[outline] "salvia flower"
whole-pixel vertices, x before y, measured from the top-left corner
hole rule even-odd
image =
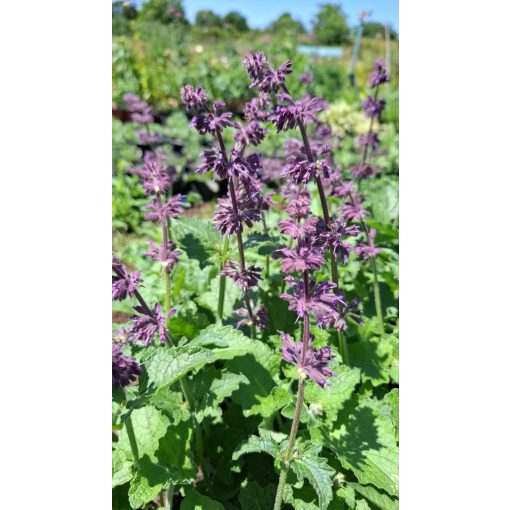
[[[112,275],[112,299],[120,301],[125,300],[128,296],[133,297],[138,285],[142,283],[141,274],[138,270],[131,273],[127,271],[125,266],[121,264],[118,258],[114,257],[112,265],[122,272],[122,277],[116,273]]]
[[[373,151],[377,150],[380,145],[380,140],[376,132],[370,130],[370,132],[360,135],[357,140],[357,144],[359,147],[363,147],[367,146]]]
[[[143,100],[137,95],[132,93],[127,93],[129,94],[125,94],[123,98],[126,103],[131,114],[131,120],[136,123],[145,124],[152,122],[154,120],[151,108],[149,104]]]
[[[181,97],[182,100],[185,105],[187,111],[196,112],[200,111],[206,105],[208,98],[206,93],[203,88],[199,85],[195,88],[191,85],[186,85],[180,89]]]
[[[338,313],[335,308],[338,303],[345,303],[342,295],[335,293],[336,284],[325,281],[317,283],[315,278],[311,278],[308,299],[306,296],[304,282],[300,281],[296,281],[293,277],[288,277],[284,280],[293,290],[293,294],[281,294],[281,298],[289,303],[289,311],[296,311],[298,318],[303,318],[306,313],[310,313],[315,316],[319,324],[323,323],[329,316],[337,317]]]
[[[365,113],[368,118],[374,118],[380,121],[382,112],[384,110],[386,103],[385,99],[376,100],[374,96],[368,96],[362,103],[362,107]]]
[[[342,212],[342,218],[349,221],[353,221],[360,220],[364,218],[370,214],[364,208],[363,210],[361,198],[355,193],[351,193],[348,200],[343,204],[341,208]]]
[[[294,239],[304,238],[305,237],[315,233],[316,229],[316,226],[320,219],[312,217],[313,218],[308,218],[302,223],[296,222],[291,219],[284,220],[278,223],[281,230],[282,234],[292,237]]]
[[[281,350],[283,359],[288,363],[296,365],[299,371],[307,375],[316,383],[322,387],[331,383],[326,378],[337,375],[328,366],[329,361],[334,357],[329,347],[324,347],[317,349],[309,347],[306,352],[304,361],[303,363],[302,356],[303,342],[295,342],[291,336],[280,331],[283,346]]]
[[[244,59],[243,64],[248,74],[252,81],[251,87],[255,87],[267,72],[269,68],[267,57],[264,53],[260,51],[256,51],[247,55]]]
[[[144,166],[140,174],[143,182],[142,185],[146,193],[151,194],[165,193],[168,191],[170,184],[170,179],[166,167],[158,161],[147,161]]]
[[[385,65],[384,60],[380,59],[382,60],[377,60],[374,64],[374,69],[371,73],[369,79],[369,87],[373,88],[383,83],[389,82],[389,77]]]
[[[269,329],[269,320],[268,316],[267,311],[264,305],[260,305],[260,307],[254,311],[253,316],[253,321],[256,327],[260,329]],[[239,308],[233,313],[242,319],[236,323],[236,329],[239,329],[245,326],[251,326],[252,322],[249,316],[248,310],[245,308]]]
[[[165,219],[176,218],[183,210],[183,206],[182,195],[179,194],[172,197],[166,202],[155,200],[150,201],[144,208],[148,211],[145,215],[144,218],[149,221],[158,221],[162,223]]]
[[[235,141],[241,144],[246,146],[251,145],[256,146],[260,144],[268,132],[266,128],[261,127],[258,121],[251,121],[245,126],[239,126],[234,136]]]
[[[248,291],[249,287],[257,286],[259,281],[261,280],[261,268],[253,266],[249,266],[243,270],[232,260],[228,260],[220,274],[233,280],[235,284],[239,285],[243,290],[244,294]]]
[[[163,244],[159,245],[151,241],[148,241],[148,244],[151,249],[144,252],[144,256],[145,255],[151,258],[155,261],[159,261],[164,266],[169,273],[177,262],[181,253],[179,250],[176,250],[176,244],[169,240],[167,243],[166,250],[165,250]]]
[[[313,75],[309,72],[305,72],[299,76],[299,81],[304,84],[308,84],[312,83],[313,79]]]
[[[288,176],[292,182],[305,184],[318,177],[319,176],[329,176],[330,168],[325,160],[319,160],[314,162],[310,162],[300,156],[291,156],[288,163],[283,167],[282,176]]]
[[[300,272],[307,270],[318,270],[326,261],[319,250],[308,243],[304,242],[302,244],[298,245],[296,249],[288,248],[281,248],[275,252],[275,256],[281,259],[281,265],[283,272],[288,273],[293,271]]]
[[[377,167],[373,167],[373,166],[366,163],[362,163],[353,166],[349,169],[354,177],[360,179],[366,179],[375,175],[379,174],[381,170]],[[354,191],[351,188],[350,191]]]
[[[198,173],[214,172],[216,179],[220,180],[225,178],[227,174],[227,166],[228,164],[225,160],[220,150],[215,148],[209,150],[205,150],[201,152],[201,156],[202,160],[200,164],[197,169]]]
[[[266,109],[269,103],[269,96],[264,93],[260,93],[257,97],[252,99],[245,104],[244,110],[244,114],[246,118],[249,122],[258,121],[265,121],[269,117],[269,113]]]
[[[381,251],[381,249],[376,247],[375,246],[376,229],[371,228],[369,232],[369,240],[365,241],[360,240],[354,249],[355,253],[359,256],[364,260],[376,257]]]
[[[237,214],[232,205],[230,199],[218,199],[218,208],[212,220],[216,223],[215,228],[220,231],[223,235],[231,235],[235,233],[243,231],[243,224],[249,227],[253,227],[253,223],[261,220],[260,212],[257,210],[250,207],[243,201],[238,201],[238,209]]]
[[[193,117],[191,124],[201,135],[208,133],[214,134],[217,130],[221,130],[226,127],[230,127],[234,126],[233,122],[229,119],[233,116],[231,112],[215,113],[208,112],[204,114],[198,114]]]
[[[135,359],[122,353],[123,343],[119,343],[117,344],[112,344],[112,387],[116,388],[121,387],[125,387],[136,381],[137,378],[142,372],[141,366],[137,363]]]
[[[281,93],[276,96],[281,103],[273,107],[273,112],[269,118],[276,126],[277,132],[284,131],[295,128],[300,120],[304,124],[309,124],[317,121],[317,113],[323,109],[323,101],[319,98],[306,96],[298,100],[294,101],[290,95],[286,93]]]
[[[331,191],[332,195],[337,197],[342,198],[346,196],[355,191],[354,181],[343,181],[339,180],[332,183],[331,187]]]
[[[159,335],[161,344],[166,342],[166,325],[166,320],[176,312],[176,308],[171,308],[166,314],[162,313],[160,305],[157,303],[149,315],[144,308],[140,306],[135,306],[134,309],[142,315],[133,316],[131,326],[129,331],[132,336],[134,341],[138,341],[145,347],[151,343],[156,333]]]
[[[334,303],[333,307],[335,313],[325,313],[317,323],[319,327],[334,328],[340,331],[345,331],[347,325],[346,320],[348,316],[354,321],[359,324],[363,324],[363,315],[359,307],[359,298],[356,298],[349,302],[345,298],[342,293],[340,293],[341,299]]]
[[[352,244],[346,241],[346,237],[356,237],[359,233],[359,228],[355,225],[350,225],[340,218],[336,220],[330,220],[328,228],[325,227],[324,222],[320,224],[317,235],[314,240],[314,244],[319,247],[323,254],[330,249],[332,250],[336,258],[341,258],[344,264],[346,264],[349,258],[349,254],[352,249]]]
[[[276,92],[285,85],[286,75],[293,73],[292,72],[292,62],[289,60],[282,64],[279,68],[275,69],[268,66],[267,70],[260,79],[250,85],[251,87],[256,86],[260,92],[270,93],[271,92]]]

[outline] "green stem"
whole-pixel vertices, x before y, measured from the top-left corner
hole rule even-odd
[[[381,334],[383,337],[385,333],[384,326],[384,321],[383,317],[381,300],[377,269],[376,265],[376,261],[374,257],[370,257],[372,269],[373,277],[374,297],[376,312],[377,317]]]
[[[139,455],[137,443],[135,434],[130,414],[126,419],[125,422],[126,431],[128,436],[129,441],[134,462],[135,467],[137,467],[139,463]]]
[[[218,314],[219,322],[222,323],[224,306],[225,294],[226,281],[226,277],[220,274],[220,281],[218,303]],[[220,258],[220,272],[222,271],[228,251],[229,245],[229,240],[228,236],[225,236],[224,239],[223,249]]]
[[[348,349],[347,339],[345,335],[340,331],[337,331],[338,336],[339,350],[340,353],[342,358],[342,362],[348,366],[350,362],[349,358]]]
[[[168,487],[167,500],[165,508],[165,510],[172,510],[173,500],[174,484],[171,482],[170,482]]]
[[[185,398],[189,405],[192,415],[194,423],[195,440],[196,444],[197,455],[199,460],[199,463],[203,468],[204,464],[204,452],[203,439],[201,427],[196,418],[195,413],[195,408],[194,401],[191,395],[187,380],[183,377],[180,381],[181,387],[183,391]]]

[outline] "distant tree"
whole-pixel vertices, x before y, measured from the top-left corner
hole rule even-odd
[[[281,32],[295,34],[302,34],[306,32],[304,25],[300,21],[293,18],[290,13],[286,12],[277,18],[274,22],[269,25],[268,30],[275,33]]]
[[[331,4],[322,4],[320,9],[315,18],[312,25],[315,36],[318,43],[328,45],[341,45],[348,41],[350,32],[345,16],[339,4]]]
[[[381,23],[377,22],[364,22],[363,25],[363,37],[374,38],[379,34],[384,38],[385,36],[385,25]],[[398,35],[390,26],[389,31],[390,39],[394,40],[398,39]]]
[[[178,21],[184,24],[189,24],[184,15],[184,11],[181,0],[148,0],[142,4],[139,15],[139,19],[143,21],[159,21],[160,23],[167,24]]]
[[[230,11],[223,19],[223,24],[228,23],[231,27],[236,29],[239,32],[248,32],[250,29],[247,22],[245,17],[241,14],[236,11]]]
[[[223,22],[222,18],[211,10],[201,10],[197,12],[195,18],[195,24],[203,28],[220,28],[223,26]]]
[[[138,12],[136,8],[133,4],[125,2],[121,0],[118,0],[112,3],[112,31],[113,35],[127,35],[131,33],[131,29],[129,21],[134,19],[138,16]]]

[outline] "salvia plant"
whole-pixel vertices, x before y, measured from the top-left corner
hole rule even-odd
[[[356,139],[357,163],[346,170],[335,162],[335,137],[317,115],[329,106],[319,97],[291,95],[292,61],[273,67],[263,52],[253,52],[243,62],[255,96],[246,103],[240,120],[199,84],[182,85],[181,98],[191,125],[203,138],[204,146],[196,172],[214,180],[224,191],[209,222],[185,217],[186,197],[172,193],[175,175],[159,146],[166,142],[148,129],[155,118],[150,105],[132,93],[123,97],[134,122],[140,125],[141,161],[129,171],[138,176],[147,201],[143,211],[151,237],[137,255],[121,260],[118,253],[112,259],[112,297],[124,310],[131,309],[129,324],[115,331],[112,353],[115,440],[113,454],[114,507],[121,508],[245,509],[291,507],[300,510],[398,508],[398,393],[395,361],[397,332],[395,319],[385,327],[377,261],[385,253],[376,244],[376,228],[362,186],[382,173],[372,160],[384,153],[378,134],[386,101],[379,97],[380,85],[389,81],[383,62],[377,60],[367,85],[371,91],[360,105],[370,122],[368,131]],[[365,310],[367,273],[371,280],[377,327]],[[299,78],[312,91],[313,76],[307,72]],[[134,263],[146,259],[144,275]],[[277,476],[267,466],[267,455],[271,456]]]

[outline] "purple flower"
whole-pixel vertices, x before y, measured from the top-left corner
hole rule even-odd
[[[142,315],[132,316],[132,323],[129,332],[133,337],[133,341],[140,341],[144,347],[148,346],[151,342],[155,334],[158,333],[161,343],[166,343],[166,320],[175,313],[176,309],[174,308],[170,309],[166,314],[162,313],[160,305],[157,303],[149,315],[142,306],[135,306],[134,309]]]
[[[327,365],[333,357],[329,347],[324,347],[317,349],[309,347],[305,353],[304,362],[302,357],[303,342],[295,342],[291,336],[285,333],[280,332],[283,343],[282,351],[282,356],[285,361],[298,367],[298,371],[306,374],[315,382],[322,387],[330,384],[327,378],[336,375]]]
[[[368,211],[364,210],[362,206],[361,198],[355,193],[351,193],[349,200],[344,203],[341,208],[342,212],[342,218],[351,221],[360,220],[369,215]]]
[[[273,158],[264,158],[262,161],[262,178],[264,182],[271,182],[278,181],[281,175],[283,163],[281,159]]]
[[[152,114],[151,115],[151,110],[152,109],[148,108],[147,109],[137,112],[132,113],[131,117],[132,121],[141,124],[147,124],[151,122],[153,122],[154,118]]]
[[[259,281],[261,280],[261,268],[253,266],[249,266],[242,271],[236,262],[228,260],[220,274],[233,280],[235,284],[239,285],[243,290],[244,294],[248,291],[249,287],[257,286]]]
[[[266,55],[262,51],[258,51],[249,54],[245,57],[243,63],[244,67],[252,81],[251,87],[257,86],[257,84],[263,77],[265,73],[267,73],[269,66]]]
[[[143,181],[142,185],[146,193],[156,193],[154,194],[165,193],[168,191],[170,184],[170,178],[165,167],[157,161],[147,161],[144,165],[143,169],[140,171],[140,175]]]
[[[340,293],[341,299],[334,303],[333,308],[335,313],[325,313],[318,322],[318,327],[326,327],[327,329],[334,328],[340,331],[345,331],[347,325],[346,322],[346,318],[349,317],[357,323],[362,324],[363,322],[361,310],[359,308],[359,298],[356,298],[349,302],[346,301],[344,295]]]
[[[178,194],[169,199],[167,202],[162,202],[158,200],[152,200],[144,207],[148,211],[145,215],[144,218],[149,221],[158,221],[162,223],[165,219],[169,219],[177,217],[183,211],[183,206],[182,195]]]
[[[382,60],[377,60],[374,64],[374,69],[371,73],[369,79],[369,87],[373,88],[383,83],[389,82],[389,77],[387,73],[385,65],[384,60],[380,59]]]
[[[301,183],[305,184],[321,175],[328,177],[329,176],[330,168],[325,160],[319,160],[315,162],[310,162],[300,156],[291,156],[289,159],[289,163],[283,167],[282,176],[287,176],[295,183]]]
[[[267,93],[272,92],[277,92],[285,83],[285,77],[292,72],[291,68],[293,63],[290,60],[285,62],[276,70],[269,66],[266,55],[263,52],[257,51],[246,56],[243,63],[246,70],[252,81],[250,87],[256,87],[261,92]]]
[[[384,109],[386,103],[385,99],[376,100],[374,96],[368,96],[362,103],[362,107],[365,113],[368,118],[374,118],[380,121],[382,112]]]
[[[229,120],[232,116],[232,113],[228,112],[225,112],[218,115],[211,113],[199,114],[194,116],[192,120],[191,125],[202,135],[209,133],[214,134],[217,130],[221,130],[225,127],[235,125]]]
[[[136,381],[137,376],[141,375],[142,371],[141,367],[133,357],[122,354],[123,343],[118,344],[112,344],[112,387],[125,387]]]
[[[208,98],[207,94],[199,84],[194,90],[193,85],[184,85],[180,90],[182,100],[185,105],[187,111],[197,112],[202,109],[206,105]]]
[[[278,224],[281,230],[282,234],[292,237],[294,239],[302,238],[315,233],[316,229],[316,225],[319,221],[319,219],[314,217],[306,219],[303,223],[293,221],[292,219],[288,219],[280,222]]]
[[[121,301],[128,297],[133,297],[137,286],[142,283],[141,274],[138,270],[131,273],[127,273],[126,267],[122,264],[118,258],[114,257],[113,258],[112,266],[122,273],[122,276],[116,273],[112,275],[112,299],[115,300]]]
[[[314,244],[319,247],[322,253],[324,253],[331,248],[336,258],[341,257],[344,264],[348,262],[349,253],[352,249],[352,245],[344,239],[347,237],[356,237],[359,233],[359,229],[354,225],[349,225],[341,219],[330,220],[328,227],[325,226],[323,222],[320,226],[319,232],[314,241]]]
[[[161,135],[156,133],[152,134],[145,132],[138,132],[137,135],[140,143],[145,144],[154,144],[162,142],[163,138]]]
[[[253,314],[253,321],[256,327],[260,329],[269,329],[269,321],[266,309],[264,305],[260,305],[260,307]],[[236,323],[236,329],[240,329],[244,326],[251,326],[251,320],[249,316],[248,310],[245,308],[239,308],[233,313],[242,319]]]
[[[252,228],[253,223],[261,220],[260,212],[255,209],[248,207],[245,202],[238,202],[238,213],[236,213],[229,199],[218,199],[218,208],[212,220],[216,223],[215,228],[220,231],[223,235],[230,235],[238,232],[242,232],[244,224]]]
[[[215,178],[222,179],[226,177],[227,173],[227,163],[224,158],[220,150],[216,148],[209,150],[205,150],[201,152],[202,161],[198,168],[197,167],[197,172],[202,173],[202,174],[211,171],[215,173]]]
[[[256,146],[260,144],[268,132],[266,128],[261,127],[258,121],[251,121],[245,126],[239,126],[237,131],[234,135],[234,139],[240,144],[245,145],[252,145]]]
[[[286,277],[285,282],[291,286],[293,290],[293,294],[287,294],[285,293],[280,295],[281,299],[289,302],[289,311],[296,311],[298,318],[303,318],[306,313],[312,313],[316,318],[319,324],[323,323],[330,316],[337,317],[338,313],[335,309],[339,302],[345,304],[342,296],[333,292],[337,285],[333,283],[325,281],[317,283],[315,278],[310,278],[309,292],[308,299],[305,294],[304,281],[297,282],[293,277]]]
[[[361,163],[358,165],[353,166],[350,170],[352,174],[355,178],[361,179],[365,179],[375,175],[379,174],[381,170],[377,167],[373,167],[366,163]]]
[[[312,83],[313,79],[313,75],[312,74],[308,72],[305,72],[299,76],[299,81],[304,84],[308,84]]]
[[[380,145],[380,141],[377,133],[371,131],[367,133],[360,136],[357,140],[357,144],[359,147],[363,147],[367,146],[373,151],[377,150]]]
[[[269,103],[269,96],[264,93],[260,93],[258,97],[254,98],[246,103],[244,109],[244,114],[248,121],[264,121],[268,119],[269,113],[266,109]]]
[[[376,229],[371,228],[369,232],[369,237],[368,241],[364,241],[360,240],[354,249],[355,253],[359,256],[364,260],[368,260],[370,258],[375,258],[381,251],[381,249],[376,247],[375,246]]]
[[[316,113],[322,110],[323,104],[322,100],[316,97],[312,98],[306,96],[293,102],[291,95],[285,93],[281,93],[276,96],[282,103],[275,106],[272,113],[269,118],[275,125],[278,132],[295,128],[300,120],[304,124],[314,123],[317,119]]]
[[[307,243],[303,242],[295,250],[290,248],[281,248],[275,252],[275,256],[282,259],[281,260],[282,271],[286,273],[294,271],[299,272],[319,269],[325,262],[325,260],[319,250],[311,246]]]
[[[227,174],[231,177],[237,177],[243,180],[250,181],[260,168],[260,154],[251,154],[245,158],[241,156],[241,152],[236,149],[232,150],[231,158],[227,165]]]
[[[177,262],[181,253],[179,250],[176,250],[176,245],[171,241],[167,242],[166,252],[164,249],[163,245],[159,245],[151,241],[148,241],[148,244],[151,249],[144,252],[144,255],[148,256],[155,261],[159,261],[166,269],[170,273],[173,267]]]

